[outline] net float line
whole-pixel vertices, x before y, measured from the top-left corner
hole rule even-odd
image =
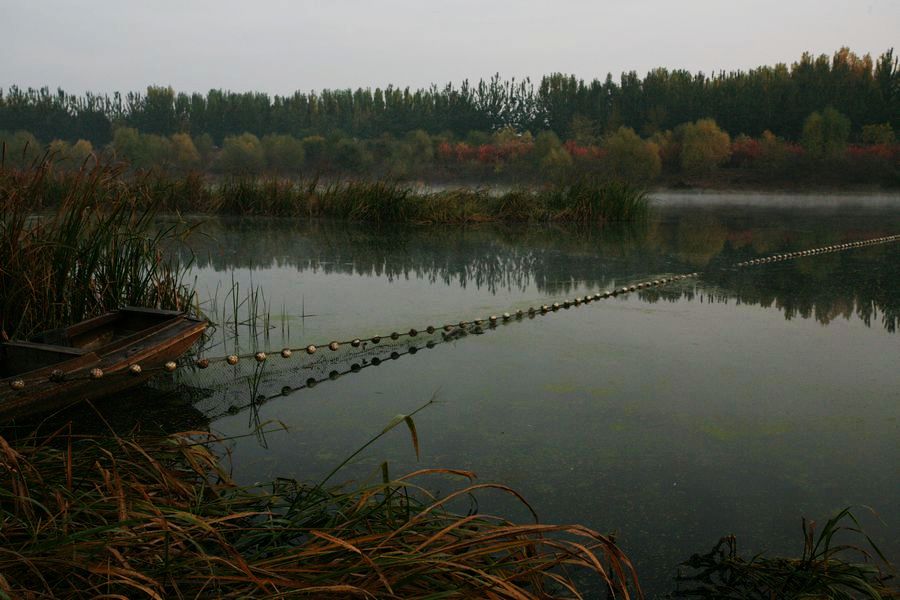
[[[395,341],[401,338],[414,338],[421,334],[433,335],[439,332],[445,336],[467,332],[470,327],[477,333],[477,329],[520,320],[525,316],[546,315],[561,309],[568,309],[646,289],[661,287],[702,276],[698,271],[639,282],[587,295],[527,308],[454,323],[433,324],[401,331],[397,330],[385,335],[375,335],[344,340],[337,340],[304,346],[211,357],[205,357],[183,362],[168,361],[162,366],[146,369],[139,364],[132,364],[126,369],[107,374],[98,368],[65,373],[59,370],[52,372],[48,378],[16,379],[9,382],[9,387],[15,391],[23,391],[33,383],[56,382],[90,379],[96,380],[112,376],[143,376],[175,371],[187,367],[205,369],[214,364],[223,362],[233,366],[249,359],[261,364],[273,357],[289,359],[295,354],[313,355],[319,352],[335,352],[346,346],[357,348],[378,344],[387,339]],[[900,240],[900,234],[881,237],[774,255],[768,257],[735,263],[733,267],[740,268],[895,242]]]
[[[734,264],[735,267],[745,267],[784,261],[827,253],[838,252],[900,241],[900,235],[891,235],[871,239],[838,244],[800,251],[778,254],[762,258],[739,262]]]

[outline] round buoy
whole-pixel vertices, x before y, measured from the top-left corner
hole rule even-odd
[[[174,372],[177,368],[177,364],[173,361],[169,361],[164,364],[164,369],[168,372]]]
[[[205,358],[201,358],[196,361],[196,366],[201,369],[205,369],[209,367],[209,359]]]
[[[331,341],[328,346],[331,351],[336,351],[340,348],[340,343],[337,341]]]
[[[234,366],[235,365],[239,362],[239,357],[236,355],[230,355],[226,357],[226,362],[230,365]]]
[[[254,356],[255,360],[260,363],[265,362],[267,358],[267,356],[265,352],[257,352]]]
[[[142,372],[142,367],[138,364],[133,364],[129,366],[128,370],[131,375],[135,376],[139,376]]]
[[[307,346],[305,350],[308,355],[312,355],[313,354],[317,351],[317,347],[316,346],[311,344]],[[375,341],[374,338],[373,341]]]
[[[23,390],[25,388],[25,384],[24,380],[20,379],[15,379],[8,384],[12,390],[19,391]]]

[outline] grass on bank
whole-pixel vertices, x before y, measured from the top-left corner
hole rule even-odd
[[[50,163],[41,163],[26,172],[0,168],[0,335],[25,338],[39,331],[68,325],[124,305],[132,305],[185,310],[194,302],[193,293],[184,280],[188,268],[167,251],[173,244],[182,241],[188,231],[177,225],[159,228],[156,222],[160,204],[142,189],[126,182],[121,168],[97,166],[61,177],[52,174]]]
[[[649,211],[648,197],[642,189],[621,182],[582,177],[535,189],[517,189],[494,194],[482,189],[461,188],[438,191],[425,191],[393,180],[346,180],[324,183],[315,178],[308,179],[250,176],[210,179],[199,173],[173,174],[162,171],[132,172],[119,166],[96,164],[76,172],[53,168],[52,156],[23,169],[0,168],[0,188],[14,194],[34,210],[63,204],[82,184],[86,172],[115,183],[120,191],[162,210],[221,215],[259,215],[304,218],[320,217],[379,223],[446,224],[492,221],[526,222],[531,221],[588,222],[633,221],[645,218]]]
[[[503,485],[474,483],[471,472],[430,468],[400,478],[381,482],[353,487],[328,485],[327,479],[315,485],[281,479],[251,488],[235,484],[220,460],[223,442],[202,431],[163,437],[82,437],[64,428],[51,435],[0,442],[0,597],[66,598],[111,597],[188,598],[198,597],[473,598],[578,598],[584,578],[590,576],[615,598],[641,597],[632,564],[610,538],[582,526],[519,524],[480,513],[456,514],[449,507],[465,498],[491,489],[522,499]],[[416,482],[437,474],[470,481],[439,499]],[[407,416],[394,421],[378,438],[395,425],[412,421]]]

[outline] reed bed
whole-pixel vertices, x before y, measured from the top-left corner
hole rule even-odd
[[[304,484],[281,479],[251,488],[237,485],[224,467],[222,442],[201,431],[164,437],[77,436],[65,427],[51,435],[14,441],[0,439],[0,597],[58,598],[115,597],[182,598],[210,597],[511,598],[582,598],[576,578],[590,576],[615,599],[641,597],[633,567],[611,539],[585,527],[514,523],[491,515],[453,513],[449,507],[464,498],[491,490],[520,497],[503,485],[474,483],[470,472],[445,469],[425,469],[395,480],[352,487]],[[439,499],[416,482],[439,474],[470,481]]]
[[[88,171],[124,194],[161,210],[205,214],[307,218],[331,218],[362,222],[418,224],[456,224],[495,221],[517,222],[540,221],[592,223],[642,220],[649,214],[647,194],[641,189],[625,183],[583,177],[536,189],[517,189],[496,194],[480,189],[462,188],[439,191],[427,191],[393,180],[345,180],[323,183],[316,178],[294,179],[271,176],[238,176],[213,180],[199,173],[177,174],[160,170],[136,172],[110,164],[98,164]],[[24,169],[0,169],[0,184],[34,210],[49,206],[60,206],[84,186],[84,169],[79,173],[53,168],[52,160],[46,159]]]
[[[43,161],[24,171],[0,167],[0,336],[25,338],[40,330],[64,326],[124,305],[132,305],[184,310],[191,307],[195,297],[185,279],[188,267],[169,251],[190,233],[190,229],[175,225],[159,227],[155,219],[161,207],[148,191],[125,180],[123,169],[106,166],[86,166],[74,174],[56,175],[49,163]]]

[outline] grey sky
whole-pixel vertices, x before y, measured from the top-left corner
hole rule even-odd
[[[182,91],[205,91],[213,87],[282,93],[323,88],[396,85],[414,87],[489,76],[495,72],[519,78],[559,71],[590,78],[633,69],[642,74],[656,66],[712,72],[796,60],[803,51],[831,54],[841,46],[876,55],[900,41],[900,0],[605,0],[510,1],[444,0],[299,0],[295,1],[205,0],[108,1],[0,0],[0,86],[60,86],[72,92],[141,90],[149,84],[166,84]]]

